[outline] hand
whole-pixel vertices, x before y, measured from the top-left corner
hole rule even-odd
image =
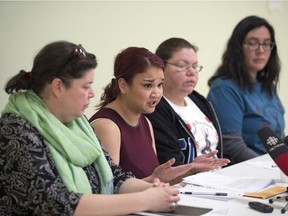
[[[170,186],[170,184],[169,183],[161,182],[160,179],[156,178],[154,178],[152,183],[153,187],[163,187]]]
[[[154,169],[154,171],[152,175],[153,178],[158,178],[162,181],[165,182],[169,182],[179,177],[180,176],[182,176],[190,170],[190,169],[194,166],[190,164],[186,164],[172,167],[172,166],[175,162],[175,160],[174,158],[167,161],[167,162],[161,165]]]
[[[179,190],[170,186],[166,183],[160,182],[159,180],[155,179],[153,182],[153,187],[150,188],[144,191],[143,199],[147,200],[147,207],[148,207],[147,211],[156,212],[168,212],[174,210],[174,209],[178,204],[176,203],[180,200],[179,191]]]
[[[193,171],[196,172],[200,172],[213,170],[218,169],[222,167],[227,165],[230,161],[229,159],[221,158],[217,158],[216,155],[218,151],[216,150],[206,154],[197,157],[193,160],[192,164],[194,164]]]

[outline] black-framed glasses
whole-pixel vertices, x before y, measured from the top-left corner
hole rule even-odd
[[[166,61],[166,64],[169,64],[175,66],[177,70],[178,71],[180,72],[185,71],[189,69],[191,67],[198,72],[200,72],[203,68],[203,66],[196,64],[188,65],[190,64],[182,63],[171,63]]]
[[[75,57],[77,57],[81,59],[86,58],[87,56],[85,49],[83,48],[81,44],[77,45],[71,53],[63,63],[59,68],[58,71],[59,71],[70,61]]]
[[[274,47],[275,43],[271,42],[265,42],[261,43],[257,40],[247,40],[243,42],[243,43],[247,45],[250,50],[258,50],[260,47],[261,45],[262,47],[265,51],[271,51]]]

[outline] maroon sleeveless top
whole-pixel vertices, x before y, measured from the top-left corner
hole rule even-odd
[[[127,123],[115,110],[108,108],[102,108],[94,114],[89,120],[90,123],[96,119],[101,118],[106,118],[112,120],[119,128],[121,137],[120,158],[120,162],[119,164],[124,171],[130,171],[138,178],[143,178],[148,176],[152,174],[154,170],[159,164],[157,157],[152,146],[152,140],[150,131],[148,123],[145,117],[141,114],[139,121],[137,126],[132,126]],[[113,136],[113,134],[110,135]]]

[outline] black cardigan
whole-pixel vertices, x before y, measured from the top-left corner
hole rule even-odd
[[[174,157],[176,161],[174,165],[178,165],[182,164],[191,163],[197,155],[195,144],[195,140],[193,135],[190,130],[186,125],[184,121],[173,109],[164,97],[162,97],[154,112],[146,115],[151,122],[153,127],[157,152],[158,159],[161,164]],[[219,141],[217,149],[219,158],[223,158],[223,149],[222,136],[220,126],[217,118],[213,108],[210,102],[204,97],[195,91],[193,91],[189,96],[192,100],[199,108],[211,121],[218,133]]]

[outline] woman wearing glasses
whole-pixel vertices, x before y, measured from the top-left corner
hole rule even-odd
[[[94,71],[97,64],[95,56],[85,51],[82,46],[64,41],[58,41],[46,45],[35,57],[33,67],[29,73],[23,70],[9,80],[5,87],[5,91],[10,94],[9,101],[1,114],[0,123],[0,180],[0,215],[10,216],[15,215],[76,215],[102,215],[125,215],[141,211],[164,212],[173,210],[179,200],[178,189],[172,187],[155,179],[150,183],[135,178],[132,173],[124,172],[112,160],[107,152],[103,150],[84,114],[90,100],[94,95],[92,88],[94,77]]]
[[[198,74],[203,67],[199,65],[196,53],[198,48],[182,38],[170,38],[161,43],[157,49],[155,54],[159,56],[163,61],[165,65],[164,75],[165,79],[163,86],[163,96],[153,113],[146,115],[152,123],[153,127],[158,158],[161,164],[172,158],[176,159],[175,165],[186,164],[193,162],[199,169],[195,172],[205,171],[218,168],[228,164],[229,160],[222,158],[222,145],[220,129],[215,115],[211,106],[205,98],[194,90],[198,80]]]
[[[224,156],[230,159],[232,164],[240,162],[266,153],[265,147],[262,144],[257,135],[257,131],[263,127],[268,126],[274,130],[280,137],[284,137],[284,109],[280,100],[277,94],[277,87],[280,70],[280,65],[278,56],[274,30],[272,26],[264,19],[256,16],[249,16],[240,21],[234,29],[230,38],[228,41],[227,48],[222,57],[222,63],[218,68],[213,76],[209,79],[208,83],[210,87],[208,98],[213,104],[219,120],[223,134],[224,150]]]

